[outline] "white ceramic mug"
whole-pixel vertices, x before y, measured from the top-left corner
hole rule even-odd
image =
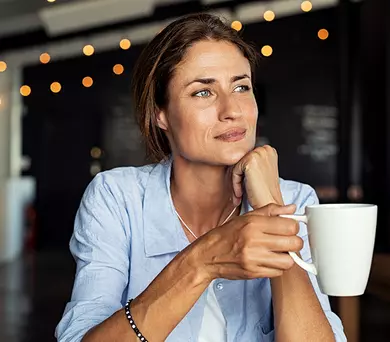
[[[368,204],[322,204],[305,207],[305,215],[281,215],[282,217],[289,218],[307,224],[309,241],[313,264],[306,263],[294,252],[289,253],[296,263],[307,271],[317,276],[318,281],[321,291],[325,294],[333,296],[355,296],[362,295],[366,288],[370,271],[375,240],[377,217],[377,206]]]

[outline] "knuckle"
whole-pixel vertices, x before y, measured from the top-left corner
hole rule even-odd
[[[255,152],[250,154],[251,155],[255,158],[259,157],[257,156],[263,157],[267,155],[268,154],[267,150],[265,146],[259,146],[261,147],[257,147],[253,152]]]
[[[243,239],[249,238],[251,236],[252,232],[254,229],[255,225],[254,220],[250,218],[244,225],[242,228],[241,234]]]
[[[240,261],[241,267],[245,270],[250,271],[251,267],[251,261],[250,257],[246,248],[244,248],[241,253],[240,256]]]
[[[248,156],[248,162],[249,164],[253,164],[257,162],[257,160],[259,152],[256,151],[256,153],[250,153]]]
[[[263,147],[266,152],[270,154],[277,155],[277,150],[273,147],[269,145],[264,145]]]

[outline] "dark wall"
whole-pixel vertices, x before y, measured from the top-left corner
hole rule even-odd
[[[361,13],[362,34],[361,39],[362,45],[359,77],[361,81],[362,99],[363,145],[363,181],[365,193],[365,202],[378,204],[377,250],[382,251],[390,251],[390,213],[389,209],[390,197],[390,111],[389,93],[390,77],[390,56],[389,52],[390,42],[390,29],[388,22],[390,12],[387,0],[372,0],[364,3]]]
[[[332,187],[336,186],[336,170],[338,107],[337,101],[338,77],[338,40],[337,9],[315,12],[307,15],[285,18],[273,24],[265,23],[251,25],[245,29],[244,35],[248,41],[255,41],[257,46],[270,45],[275,49],[271,57],[262,59],[257,74],[257,82],[265,88],[265,111],[261,121],[258,134],[264,138],[278,150],[280,173],[283,178],[292,179],[308,183],[314,186],[323,186]],[[318,40],[317,33],[320,28],[326,28],[330,33],[329,39],[325,41]]]
[[[130,96],[131,69],[139,53],[140,47],[135,47],[127,51],[115,51],[105,54],[75,59],[27,68],[24,73],[24,82],[32,87],[32,94],[25,99],[26,110],[24,118],[23,153],[30,156],[32,160],[31,168],[27,173],[36,177],[37,181],[38,247],[47,248],[67,247],[73,227],[74,217],[84,190],[93,177],[90,170],[92,164],[98,162],[103,170],[122,165],[139,165],[144,163],[144,155],[138,132],[132,114],[132,106]],[[51,93],[49,87],[53,81],[59,81],[62,85],[62,91],[57,94]],[[100,147],[103,151],[102,157],[97,161],[92,158],[90,152],[93,147]],[[113,74],[112,67],[121,62],[125,67],[125,73],[119,76]],[[93,77],[94,83],[91,88],[83,88],[81,81],[86,76]]]

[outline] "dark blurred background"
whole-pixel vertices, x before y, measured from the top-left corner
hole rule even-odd
[[[379,210],[376,245],[370,281],[365,295],[357,298],[331,298],[333,309],[342,317],[349,341],[388,341],[390,333],[390,272],[388,268],[390,248],[390,108],[387,98],[390,82],[389,65],[390,30],[386,21],[390,14],[387,0],[314,0],[310,1],[290,0],[259,1],[249,0],[50,0],[0,0],[0,341],[54,341],[54,329],[70,296],[75,266],[68,249],[75,214],[85,187],[99,171],[125,165],[141,165],[148,162],[133,115],[130,85],[133,66],[144,45],[175,17],[193,12],[207,11],[223,16],[250,42],[256,46],[263,56],[256,75],[256,96],[259,108],[258,145],[269,143],[278,150],[281,177],[308,183],[316,189],[321,202],[361,202],[378,204]]]

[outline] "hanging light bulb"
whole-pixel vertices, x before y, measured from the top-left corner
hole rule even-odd
[[[0,61],[0,72],[5,72],[7,69],[7,63],[4,61]]]
[[[83,52],[86,56],[90,56],[94,54],[95,50],[93,46],[91,45],[86,45],[85,47],[84,45]]]
[[[31,88],[27,85],[23,85],[20,89],[20,94],[25,97],[30,95],[31,93]]]
[[[131,41],[128,39],[123,39],[121,40],[119,46],[120,44],[121,49],[126,50],[128,50],[131,46]]]
[[[272,55],[273,51],[272,47],[270,45],[266,45],[262,47],[261,52],[265,57],[268,57]]]
[[[117,64],[113,67],[113,71],[116,75],[120,75],[124,72],[124,68],[122,64]]]
[[[301,7],[302,11],[307,12],[311,11],[313,6],[312,7],[312,3],[309,1],[304,1],[301,3]]]
[[[42,53],[40,56],[40,62],[43,64],[48,64],[50,62],[51,58],[51,56],[47,53]]]
[[[82,81],[83,86],[87,88],[90,88],[93,84],[93,79],[91,77],[87,76],[88,77],[84,77]]]
[[[242,28],[242,23],[239,21],[233,21],[231,25],[231,29],[232,28],[237,31],[240,31]]]
[[[270,22],[274,20],[275,18],[275,13],[273,11],[269,10],[265,12],[263,16],[266,21]]]
[[[58,82],[53,82],[50,87],[51,91],[54,93],[59,93],[61,91],[62,87],[60,83]]]
[[[326,40],[329,36],[329,34],[328,30],[324,29],[320,29],[318,32],[318,38],[322,40]]]

